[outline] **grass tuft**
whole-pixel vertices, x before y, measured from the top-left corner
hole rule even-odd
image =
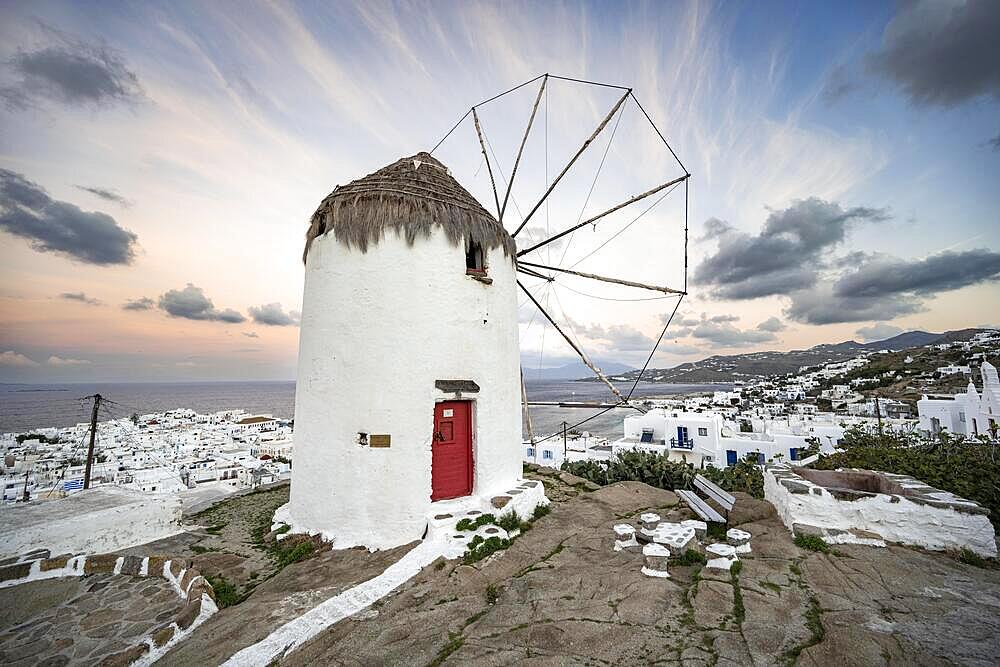
[[[796,546],[811,551],[825,553],[831,553],[830,545],[820,537],[813,535],[803,535],[795,536],[794,542]]]
[[[693,549],[689,548],[684,553],[674,558],[674,562],[678,565],[686,566],[689,565],[703,564],[707,563],[706,556]]]

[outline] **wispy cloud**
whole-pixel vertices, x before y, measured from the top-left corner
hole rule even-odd
[[[83,292],[64,292],[59,295],[60,299],[80,302],[85,304],[94,306],[101,305],[101,301],[95,298],[89,297]]]
[[[76,188],[94,195],[102,199],[119,205],[124,208],[130,208],[133,203],[112,189],[93,186],[74,185]]]

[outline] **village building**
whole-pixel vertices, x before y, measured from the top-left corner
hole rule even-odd
[[[504,229],[451,175],[445,166],[425,152],[399,160],[368,176],[336,188],[318,207],[308,232],[295,413],[295,461],[289,504],[278,512],[298,532],[320,533],[339,548],[361,545],[387,549],[422,537],[436,502],[472,496],[485,500],[517,485],[521,477],[521,418],[514,241]]]
[[[957,435],[974,436],[987,436],[995,439],[1000,431],[1000,382],[996,368],[993,364],[984,361],[979,368],[982,381],[982,392],[978,391],[974,383],[970,381],[966,392],[950,396],[923,396],[917,403],[920,430],[932,436],[944,431]]]

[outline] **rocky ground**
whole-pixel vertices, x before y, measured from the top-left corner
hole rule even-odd
[[[730,523],[752,533],[752,553],[743,557],[738,573],[707,569],[700,565],[671,565],[669,581],[642,576],[639,550],[614,552],[612,526],[652,509],[669,521],[691,517],[672,493],[633,482],[599,488],[564,473],[543,469],[529,475],[545,482],[554,509],[507,549],[471,566],[440,560],[373,608],[335,625],[280,661],[284,665],[341,664],[502,664],[526,662],[572,664],[623,663],[806,665],[949,664],[992,665],[1000,651],[1000,571],[969,566],[946,555],[899,547],[836,546],[830,554],[799,549],[767,503],[740,494]],[[409,548],[371,555],[363,551],[328,552],[286,568],[241,604],[224,610],[167,657],[166,664],[187,664],[198,655],[211,663],[264,636],[260,628],[296,612],[287,602],[317,593],[322,598],[375,574]]]
[[[506,549],[472,565],[440,559],[371,608],[336,624],[278,661],[283,665],[350,664],[508,664],[512,663],[738,665],[993,665],[1000,654],[1000,570],[974,567],[948,555],[895,546],[883,549],[839,544],[824,554],[797,547],[768,504],[740,493],[730,524],[752,533],[752,549],[733,572],[708,569],[698,562],[670,564],[671,579],[652,579],[641,574],[642,556],[638,549],[614,552],[612,527],[652,509],[670,521],[692,517],[672,493],[630,481],[600,488],[565,473],[543,469],[527,474],[545,483],[553,508]],[[187,555],[199,569],[249,584],[246,599],[220,610],[161,660],[166,665],[217,664],[329,597],[380,573],[414,545],[383,552],[320,549],[300,562],[282,564],[261,536],[261,524],[288,493],[283,488],[227,500],[198,519],[203,528],[135,552]],[[13,622],[0,615],[5,628]]]

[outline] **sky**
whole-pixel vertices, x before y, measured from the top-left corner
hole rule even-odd
[[[659,184],[690,172],[690,180],[614,213],[530,255],[534,262],[682,289],[688,289],[651,363],[662,368],[716,354],[805,348],[823,342],[882,339],[908,329],[937,331],[1000,324],[1000,3],[987,0],[888,3],[669,2],[639,3],[340,2],[0,3],[0,382],[256,380],[294,379],[303,278],[302,249],[309,216],[330,190],[403,157],[432,148],[471,106],[544,73],[630,87],[633,91],[516,238],[524,248]],[[562,275],[553,283],[527,279],[528,287],[591,357],[642,366],[678,298]],[[548,78],[503,221],[513,232],[574,154],[622,97],[622,90]],[[477,108],[501,198],[542,79]],[[469,117],[433,152],[487,209],[495,211],[494,191]],[[569,347],[522,295],[518,315],[525,368],[558,366],[575,358]],[[644,112],[677,154],[675,160]]]

